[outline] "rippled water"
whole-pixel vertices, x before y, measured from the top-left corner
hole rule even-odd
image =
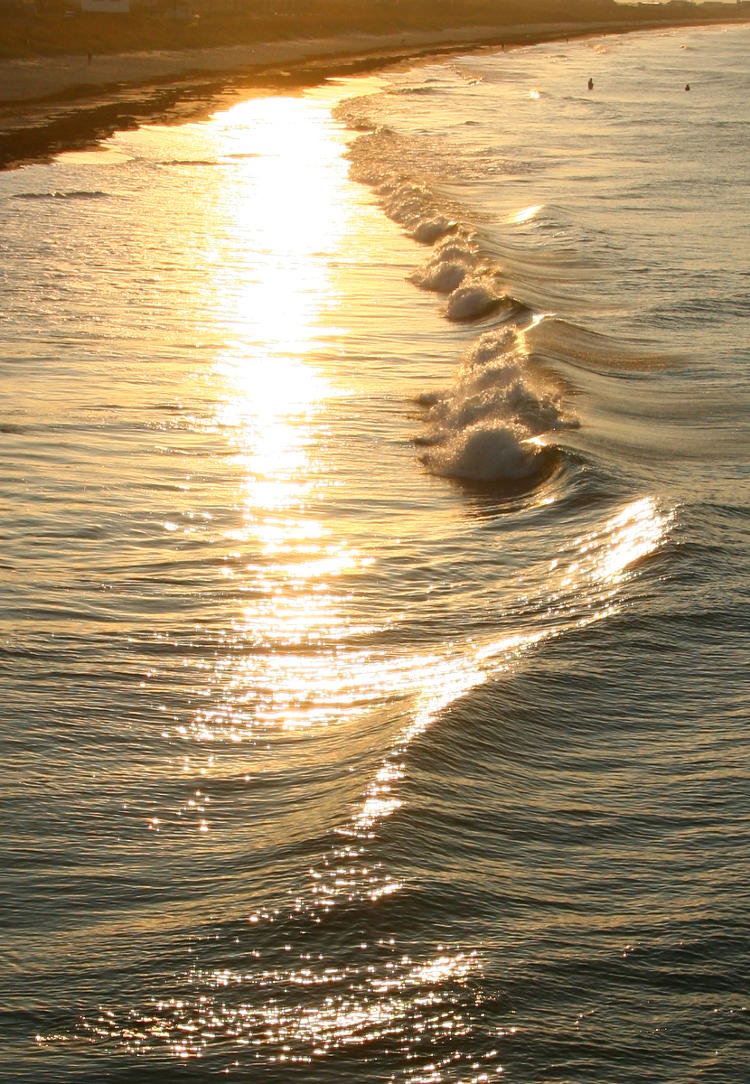
[[[3,359],[2,745],[5,768],[3,1081],[253,1080],[674,1082],[744,1080],[748,1047],[748,457],[748,29],[712,27],[464,55],[282,97],[262,94],[197,124],[120,133],[98,150],[1,175]]]

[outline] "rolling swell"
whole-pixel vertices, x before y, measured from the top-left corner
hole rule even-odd
[[[521,748],[507,757],[506,798],[494,841],[477,834],[474,807],[461,795],[471,775],[474,799],[497,811],[496,780],[484,771],[485,760],[466,763],[467,733],[473,751],[501,764],[511,726],[498,733],[495,700],[482,689],[500,681],[510,696],[520,660],[564,634],[579,638],[610,609],[619,586],[611,575],[651,552],[669,526],[666,517],[645,501],[610,519],[562,558],[558,592],[550,594],[548,561],[530,571],[514,612],[493,619],[485,633],[421,656],[412,653],[387,662],[397,700],[385,723],[378,704],[367,726],[317,736],[315,752],[305,740],[300,763],[273,780],[263,776],[260,750],[254,754],[254,790],[276,825],[269,850],[251,852],[265,875],[254,887],[244,850],[246,803],[237,802],[238,777],[223,780],[233,800],[233,828],[215,842],[210,866],[197,869],[199,899],[183,901],[178,885],[154,897],[169,912],[170,932],[165,940],[163,916],[153,918],[162,935],[157,994],[131,989],[96,1011],[86,1011],[63,1039],[74,1050],[94,1048],[107,1066],[126,1054],[147,1058],[143,1080],[159,1058],[200,1059],[218,1073],[241,1051],[272,1080],[310,1079],[311,1065],[323,1065],[333,1078],[381,1081],[385,1071],[398,1072],[405,1049],[419,1081],[432,1063],[465,1075],[474,1058],[498,1070],[497,1038],[513,1034],[513,961],[501,984],[489,974],[482,952],[445,940],[458,912],[473,921],[476,937],[492,939],[498,913],[517,922],[523,914],[536,916],[529,935],[542,939],[548,914],[565,907],[563,884],[555,896],[535,882],[533,863],[523,880],[512,837],[530,830],[537,849],[561,832],[552,806],[533,813],[533,825],[518,804],[515,788],[542,789],[555,766],[546,753],[536,766],[525,758],[530,743],[545,747],[547,718],[518,734]],[[329,782],[351,812],[339,825],[340,800],[328,825],[325,788],[317,794],[315,784],[327,744],[340,746]],[[535,990],[553,1000],[571,965],[571,954],[539,966]],[[175,952],[182,925],[192,936],[195,965],[180,969]],[[52,1052],[58,1049],[63,1020],[48,1021],[39,1041]],[[127,935],[127,913],[107,918],[116,942]],[[217,916],[206,915],[205,893],[215,893]],[[283,735],[271,736],[269,759],[284,742]],[[298,840],[293,839],[291,812],[303,828]],[[216,804],[225,798],[215,780],[210,791]],[[410,944],[407,933],[420,927],[420,944]],[[311,831],[311,813],[317,810],[320,832]],[[141,950],[150,936],[141,919]],[[308,868],[301,886],[293,871]],[[381,671],[384,660],[372,658],[373,670]],[[439,722],[439,734],[424,740]]]

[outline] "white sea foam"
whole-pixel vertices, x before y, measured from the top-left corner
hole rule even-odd
[[[512,426],[478,424],[455,434],[450,441],[423,454],[422,461],[433,473],[474,481],[495,481],[502,479],[515,482],[538,474],[542,467],[543,449],[534,443],[523,439]]]
[[[438,194],[439,190],[407,139],[382,126],[358,138],[350,151],[353,178],[374,188],[385,214],[417,240],[435,245],[427,261],[408,277],[421,288],[446,295],[443,313],[450,321],[473,321],[495,314],[506,324],[480,336],[463,358],[451,388],[439,393],[432,392],[417,398],[424,411],[425,429],[414,439],[423,450],[419,458],[432,473],[474,481],[517,484],[545,473],[555,456],[543,435],[574,423],[564,416],[559,397],[532,374],[519,319],[529,311],[506,292],[500,267],[482,252],[476,232],[459,209]]]
[[[417,269],[410,277],[411,281],[425,289],[440,293],[451,293],[459,286],[470,272],[470,268],[460,261],[447,261]]]
[[[550,462],[552,453],[541,435],[576,424],[564,412],[558,396],[542,384],[529,368],[523,333],[513,326],[483,334],[469,349],[463,359],[452,387],[442,392],[425,395],[418,400],[425,409],[425,430],[417,439],[417,443],[428,448],[421,456],[422,461],[433,473],[479,481],[504,480],[513,482],[536,475]]]
[[[409,234],[417,240],[431,244],[455,228],[457,222],[440,208],[430,190],[420,183],[395,177],[390,177],[376,186],[376,191],[380,197],[384,211],[391,219],[402,225]]]
[[[461,232],[455,227],[450,235],[444,238],[436,244],[430,259],[410,276],[411,281],[425,289],[440,293],[450,293],[457,289],[469,274],[476,271],[481,258],[474,236]]]
[[[467,283],[465,281],[448,296],[444,314],[451,320],[467,320],[476,319],[488,314],[498,307],[503,302],[503,295],[498,293],[492,280],[488,277],[474,279]]]
[[[441,214],[437,214],[423,219],[410,229],[410,234],[414,239],[427,244],[430,244],[446,234],[455,226],[455,222],[449,218]]]
[[[454,208],[445,199],[439,198],[416,164],[417,157],[409,141],[385,126],[379,126],[360,136],[350,148],[351,174],[354,179],[373,188],[379,199],[386,215],[403,227],[406,232],[416,240],[426,244],[432,244],[455,231],[458,225]],[[361,129],[363,125],[362,115],[345,115],[349,123]]]

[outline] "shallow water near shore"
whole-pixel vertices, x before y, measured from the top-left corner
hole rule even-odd
[[[747,787],[748,527],[748,29],[734,27],[667,31],[462,55],[287,95],[261,95],[199,123],[121,132],[97,150],[1,175],[4,495],[1,739],[9,816],[3,842],[2,1080],[46,1082],[258,1080],[452,1082],[738,1082],[746,1067],[750,800]]]

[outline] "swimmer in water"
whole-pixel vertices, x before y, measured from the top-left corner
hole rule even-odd
[[[589,77],[588,84],[588,89],[591,90],[593,89],[594,85],[593,79]]]

